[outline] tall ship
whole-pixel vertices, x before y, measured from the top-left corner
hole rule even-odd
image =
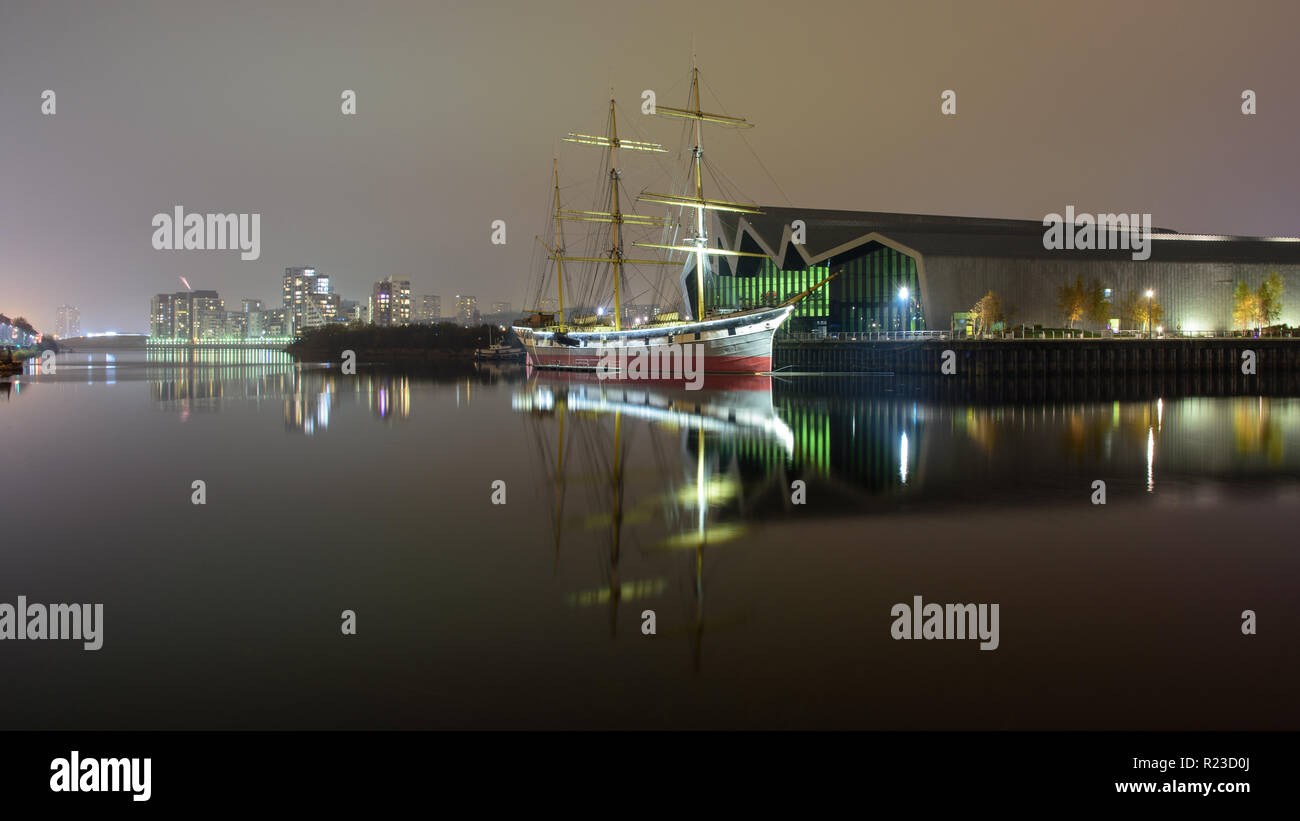
[[[565,141],[604,149],[608,159],[602,166],[603,185],[594,210],[562,208],[558,158],[554,163],[553,233],[537,240],[545,252],[539,286],[532,296],[540,307],[512,330],[524,345],[528,364],[538,368],[584,370],[613,369],[633,355],[667,363],[686,354],[707,373],[762,373],[771,371],[773,336],[802,300],[836,275],[778,303],[759,307],[707,305],[705,284],[715,257],[761,257],[765,255],[710,246],[707,215],[714,211],[762,214],[753,204],[705,196],[705,171],[715,172],[704,160],[702,133],[705,123],[727,128],[752,128],[746,119],[702,110],[699,69],[692,64],[689,108],[655,106],[653,115],[688,121],[683,135],[688,146],[685,176],[665,194],[643,190],[635,201],[665,207],[665,217],[624,211],[623,173],[619,165],[620,150],[669,154],[661,144],[619,136],[616,103],[611,98],[606,135],[570,133]],[[677,296],[642,275],[643,295],[632,294],[636,305],[648,297],[654,302],[641,316],[628,316],[629,274],[642,266],[680,268]],[[569,252],[565,239],[564,223],[577,221],[600,227],[586,242],[587,255]],[[631,247],[649,249],[638,258],[624,255],[629,232],[657,233],[657,241],[631,241]],[[552,273],[557,310],[541,309],[552,292],[549,286]],[[571,301],[579,306],[566,310],[566,286]]]

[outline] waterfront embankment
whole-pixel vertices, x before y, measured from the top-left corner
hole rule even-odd
[[[1278,338],[1119,339],[1085,339],[949,340],[940,339],[852,341],[844,340],[777,340],[774,344],[773,370],[821,372],[869,372],[909,375],[953,375],[986,378],[1060,377],[1075,378],[1089,376],[1134,377],[1150,374],[1236,374],[1246,376],[1265,373],[1300,372],[1300,339]]]

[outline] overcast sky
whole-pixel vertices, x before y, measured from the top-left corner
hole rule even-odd
[[[544,233],[552,153],[566,132],[601,130],[611,84],[624,111],[638,119],[641,89],[655,88],[663,105],[683,105],[693,42],[706,80],[722,105],[757,124],[746,136],[766,171],[743,144],[720,141],[710,156],[749,199],[775,205],[1036,219],[1074,204],[1079,212],[1151,212],[1155,224],[1185,231],[1253,235],[1300,235],[1295,146],[1300,118],[1296,41],[1300,5],[1292,2],[871,2],[706,2],[591,0],[424,2],[67,2],[0,0],[0,311],[50,331],[58,304],[78,305],[85,330],[146,330],[150,295],[191,286],[218,290],[230,308],[247,295],[279,305],[279,276],[286,265],[315,265],[349,298],[363,299],[384,274],[410,279],[415,294],[463,294],[523,305],[536,233]],[[260,213],[261,259],[241,262],[236,251],[154,251],[151,218],[180,204],[188,212]],[[628,123],[653,139],[675,141],[679,128],[659,121]],[[599,156],[576,155],[572,181],[589,179]],[[940,114],[940,93],[957,91],[957,116]],[[494,219],[507,221],[507,245],[489,244]],[[1242,90],[1258,93],[1258,114],[1241,115]],[[356,116],[339,111],[344,88],[357,92]],[[40,113],[45,89],[56,91],[56,114]]]

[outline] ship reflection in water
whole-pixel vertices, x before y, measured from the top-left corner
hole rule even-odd
[[[575,373],[540,375],[514,396],[513,408],[526,414],[533,426],[545,478],[554,488],[551,528],[556,573],[563,554],[597,544],[603,576],[601,587],[569,593],[569,604],[582,608],[601,606],[607,609],[610,636],[618,635],[620,605],[644,602],[639,632],[689,636],[695,670],[699,669],[705,633],[744,618],[743,612],[706,614],[706,580],[714,571],[712,551],[744,538],[749,507],[783,496],[780,471],[753,471],[754,464],[787,462],[794,454],[794,433],[773,409],[770,376],[713,376],[709,390],[691,391],[681,384],[610,379]],[[688,614],[676,624],[658,624],[660,613],[652,602],[671,592],[667,575],[629,579],[621,572],[629,535],[636,551],[665,560],[657,565],[685,567],[690,579]],[[639,449],[630,447],[638,435],[646,440]]]

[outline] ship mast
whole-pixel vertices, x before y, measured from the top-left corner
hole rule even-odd
[[[698,247],[696,254],[696,272],[698,320],[702,320],[706,316],[703,285],[706,274],[706,256],[703,251],[707,244],[707,237],[703,208],[696,208],[697,234],[695,240]],[[696,117],[694,124],[695,145],[693,149],[694,160],[695,194],[697,200],[703,200],[702,177],[701,163],[703,154],[702,145],[701,120]],[[692,93],[695,111],[701,110],[699,89],[698,66],[692,66]]]
[[[620,282],[622,273],[621,220],[618,191],[619,185],[619,173],[617,165],[617,152],[618,142],[615,103],[612,98],[610,104],[610,168],[609,172],[612,195],[612,242],[611,257],[613,268],[613,276],[615,311],[614,323],[616,332],[621,330],[621,319]]]
[[[721,200],[712,200],[704,198],[702,182],[702,123],[707,122],[745,128],[754,126],[742,118],[704,112],[701,105],[698,68],[693,59],[690,110],[656,105],[655,114],[694,120],[693,166],[695,187],[695,197],[688,197],[648,192],[638,197],[639,201],[696,208],[696,236],[689,239],[694,245],[676,245],[633,242],[637,246],[686,251],[695,253],[697,309],[694,319],[698,321],[705,318],[704,281],[707,270],[706,258],[711,255],[761,257],[766,254],[709,249],[704,212],[708,210],[720,210],[750,214],[764,213],[751,205]]]
[[[558,253],[556,257],[556,269],[558,288],[559,327],[562,331],[564,325],[564,314],[563,262],[561,258],[565,250],[562,222],[560,211],[560,199],[558,179],[558,157],[553,157],[554,200],[555,206],[556,249]]]
[[[610,149],[609,177],[612,191],[611,211],[583,211],[558,208],[557,194],[557,220],[571,220],[606,223],[612,226],[611,236],[612,242],[608,258],[567,257],[560,253],[552,253],[556,260],[591,262],[611,262],[613,266],[615,313],[615,330],[621,330],[621,288],[622,266],[627,263],[672,265],[671,261],[625,258],[623,254],[621,230],[622,225],[662,227],[668,224],[668,219],[621,212],[619,196],[620,173],[617,162],[618,148],[663,153],[668,152],[662,145],[638,140],[620,139],[617,132],[615,99],[610,98],[609,132],[606,137],[572,133],[564,141],[601,147]]]
[[[570,258],[564,256],[565,250],[565,245],[563,233],[558,178],[558,157],[553,157],[554,200],[556,231],[554,248],[546,244],[540,236],[534,236],[537,241],[548,253],[548,259],[556,261],[556,271],[558,291],[558,322],[556,326],[559,331],[564,331],[564,278],[563,261]]]

